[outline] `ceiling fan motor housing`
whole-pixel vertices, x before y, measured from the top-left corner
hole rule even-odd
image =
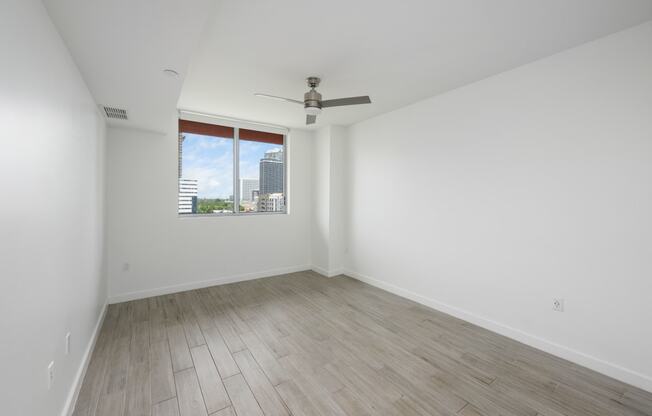
[[[304,94],[304,106],[306,113],[311,114],[317,114],[321,113],[321,99],[322,97],[320,93],[313,89],[312,89]]]

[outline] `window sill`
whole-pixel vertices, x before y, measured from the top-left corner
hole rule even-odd
[[[223,213],[201,214],[178,214],[178,218],[182,219],[185,218],[203,218],[226,217],[236,217],[259,216],[267,216],[286,215],[289,213],[286,211],[281,211],[279,212],[250,212],[246,213],[242,212],[236,213]]]

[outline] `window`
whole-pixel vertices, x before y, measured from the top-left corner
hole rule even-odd
[[[229,127],[187,120],[179,120],[178,195],[178,215],[277,213],[286,213],[286,160],[285,135],[235,127]]]

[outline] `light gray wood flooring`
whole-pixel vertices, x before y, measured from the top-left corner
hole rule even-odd
[[[110,305],[81,389],[74,416],[152,416],[409,415],[513,416],[652,415],[652,395],[517,342],[344,276],[328,279],[309,272],[304,272]]]

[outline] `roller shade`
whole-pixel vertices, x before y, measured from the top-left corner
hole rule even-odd
[[[234,128],[212,124],[204,123],[193,121],[179,119],[179,133],[186,133],[204,135],[225,138],[234,138]],[[270,133],[262,133],[266,135]]]
[[[239,131],[239,138],[240,140],[261,142],[273,144],[283,145],[284,141],[284,136],[281,134],[272,133],[246,129],[241,128]]]

